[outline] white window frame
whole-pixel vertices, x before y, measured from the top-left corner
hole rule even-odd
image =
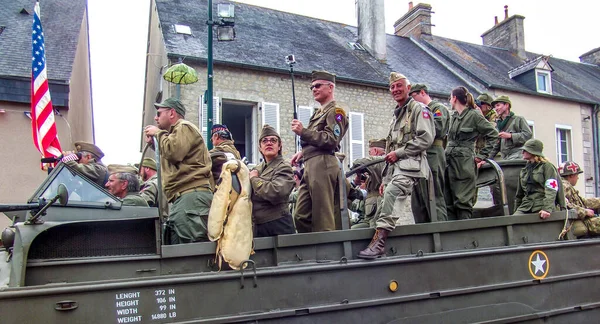
[[[533,127],[532,136],[534,139],[535,137],[535,130],[536,132],[535,123],[533,120],[527,120],[527,122],[528,126]]]
[[[311,118],[315,112],[316,108],[311,106],[298,106],[298,119],[303,123],[303,127],[307,127],[309,123]],[[310,110],[310,112],[308,120],[304,121],[300,119],[300,111],[302,110],[305,109]],[[301,151],[302,148],[300,144],[300,143],[299,139],[296,144],[297,144],[297,151]],[[298,137],[296,136],[295,136],[296,138]]]
[[[572,126],[568,125],[555,124],[555,142],[556,148],[557,166],[567,161],[572,160],[573,143],[572,130]],[[559,130],[568,131],[567,150],[566,154],[567,156],[566,160],[562,161],[560,157],[561,157],[561,147],[559,143]]]
[[[552,88],[551,75],[550,71],[545,71],[535,69],[535,75],[536,81],[535,79],[536,84],[536,88],[537,92],[543,93],[552,94]],[[546,90],[543,90],[539,88],[539,75],[543,75],[545,76],[545,80]]]
[[[265,105],[272,105],[276,106],[276,114],[277,124],[275,125],[269,125],[275,128],[278,134],[279,133],[280,135],[280,105],[277,103],[267,102],[263,102],[262,101],[261,106],[262,123],[261,130],[263,126],[264,128],[266,115],[265,112]]]
[[[364,113],[354,112],[349,112],[349,139],[350,139],[349,144],[349,162],[352,163],[356,159],[365,157],[365,127],[364,129],[365,122],[364,117]],[[354,140],[354,135],[352,131],[352,121],[354,115],[361,116],[361,120],[362,124],[361,126],[362,132],[361,136],[362,140]],[[360,152],[360,156],[355,158],[354,155],[353,148],[352,144],[360,144],[362,147],[362,151]]]

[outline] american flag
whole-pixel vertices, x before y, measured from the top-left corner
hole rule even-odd
[[[39,150],[43,157],[59,157],[61,154],[61,148],[57,133],[53,108],[50,95],[47,74],[45,54],[44,35],[40,18],[40,7],[39,2],[35,2],[34,15],[32,29],[32,75],[31,98],[31,107],[32,129],[34,145]]]

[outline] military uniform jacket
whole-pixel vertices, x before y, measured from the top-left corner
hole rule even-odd
[[[448,135],[448,144],[446,150],[446,155],[465,156],[473,156],[482,159],[487,158],[495,143],[498,137],[498,133],[494,125],[485,119],[481,113],[474,109],[470,108],[466,108],[460,115],[457,110],[453,112],[450,118],[450,123]],[[479,153],[475,153],[475,143],[479,135],[483,137],[485,144]]]
[[[209,153],[221,152],[226,153],[231,153],[235,159],[241,159],[240,153],[236,149],[232,140],[226,140],[221,143],[209,151]],[[211,156],[212,164],[212,171],[214,180],[216,181],[219,179],[222,169],[222,165],[229,160],[226,156],[219,154],[220,155]]]
[[[150,178],[141,186],[140,191],[140,195],[147,201],[149,206],[156,206],[158,205],[157,201],[158,197],[158,178],[157,173]]]
[[[385,166],[385,162],[380,163],[369,166],[362,171],[366,172],[369,176],[366,183],[366,189],[368,193],[368,196],[379,195],[379,188],[382,182],[382,176],[383,170]],[[367,157],[355,160],[352,166],[352,170],[353,169],[360,166],[372,161],[377,160],[382,160],[383,162],[384,156],[369,156]]]
[[[207,147],[198,129],[195,125],[188,121],[181,119],[170,127],[169,131],[163,130],[159,131],[156,135],[160,147],[162,178],[163,189],[169,203],[181,192],[202,186],[210,188],[209,178],[212,177],[211,172],[211,168],[212,164],[209,156]]]
[[[496,143],[492,151],[489,156],[489,158],[494,158],[499,151],[503,159],[510,160],[521,159],[522,147],[526,141],[532,138],[533,134],[525,118],[521,116],[514,115],[505,117],[510,118],[504,128],[499,132],[504,132],[511,133],[512,138],[506,139],[500,138]]]
[[[409,97],[406,103],[401,107],[397,106],[394,111],[394,114],[386,140],[386,153],[395,152],[399,160],[390,166],[392,171],[387,170],[383,183],[385,184],[389,183],[394,175],[401,174],[411,177],[420,178],[428,178],[429,172],[429,167],[426,157],[426,150],[432,145],[435,134],[435,128],[431,113],[426,106]]]
[[[431,112],[433,116],[435,127],[435,140],[444,140],[447,136],[449,125],[449,111],[444,105],[437,101],[433,100],[428,105],[428,107]]]
[[[484,116],[487,121],[493,124],[493,125],[496,129],[497,112],[493,109],[490,109]],[[485,146],[485,137],[483,136],[479,136],[476,142],[476,153],[478,154]]]
[[[572,186],[567,180],[563,178],[562,182],[565,194],[567,208],[575,210],[579,219],[583,220],[587,217],[585,209],[600,209],[600,198],[584,198],[579,195],[579,191]]]
[[[148,203],[146,201],[142,196],[137,193],[128,193],[122,200],[122,205],[129,206],[135,206],[148,207]]]
[[[292,169],[289,163],[285,161],[281,154],[267,164],[265,160],[254,169],[258,171],[259,175],[250,179],[252,190],[252,213],[255,224],[261,224],[278,219],[285,215],[289,215],[289,206],[288,202],[295,183]]]
[[[81,164],[74,161],[70,161],[64,162],[69,166],[75,169],[94,182],[102,187],[104,187],[108,179],[108,171],[106,167],[101,162],[97,162],[94,160],[87,164]]]
[[[560,196],[564,197],[563,189],[558,180],[558,173],[554,166],[549,162],[544,162],[534,163],[528,162],[526,166],[521,170],[518,182],[515,204],[516,209],[524,212],[531,211],[536,212],[542,210],[549,212],[557,210],[556,206],[561,205]]]
[[[332,155],[340,149],[340,143],[347,130],[349,122],[344,109],[338,106],[334,100],[315,111],[311,118],[307,127],[303,128],[300,136],[304,161],[314,156],[327,154]]]

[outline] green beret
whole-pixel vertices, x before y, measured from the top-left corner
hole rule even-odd
[[[496,103],[501,103],[499,102],[506,103],[507,103],[512,106],[511,102],[508,96],[504,95],[500,95],[502,96],[498,96],[495,100],[492,101],[491,105],[492,107],[495,106]]]
[[[329,72],[322,70],[318,70],[320,71],[314,70],[316,71],[312,71],[312,81],[310,82],[313,82],[317,80],[323,80],[333,82],[335,85],[335,74],[333,74]]]
[[[104,157],[104,153],[95,145],[91,143],[80,141],[74,143],[75,148],[77,152],[81,152],[83,151],[91,153],[96,156],[99,158],[97,159],[101,159]]]
[[[157,169],[156,162],[154,159],[146,157],[146,158],[143,159],[141,167],[147,167],[156,171]]]
[[[172,97],[167,99],[166,99],[161,103],[156,103],[154,104],[156,108],[156,109],[161,108],[169,108],[173,109],[180,115],[184,117],[185,117],[186,110],[184,106],[179,99]]]
[[[369,142],[369,147],[376,147],[385,149],[386,143],[386,139],[384,138],[380,139],[370,139]]]
[[[395,72],[391,72],[390,74],[389,81],[389,85],[390,85],[399,80],[403,79],[407,79],[405,75]]]
[[[422,90],[426,90],[424,91],[428,92],[428,87],[424,84],[419,83],[412,85],[410,90],[409,95],[416,92],[420,92]]]
[[[492,106],[493,99],[490,95],[486,93],[482,93],[481,95],[476,98],[479,102],[487,104],[491,106]]]
[[[109,173],[109,174],[118,173],[125,173],[138,174],[138,170],[134,167],[135,166],[129,165],[111,164],[107,166]]]

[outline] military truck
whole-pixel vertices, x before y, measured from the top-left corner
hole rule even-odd
[[[554,212],[549,219],[541,220],[537,214],[510,217],[511,199],[522,162],[491,163],[481,169],[478,180],[479,187],[501,186],[500,204],[477,209],[475,219],[400,226],[391,233],[387,242],[387,256],[374,261],[356,259],[356,254],[368,244],[374,229],[363,229],[288,235],[254,239],[254,253],[240,271],[220,269],[215,265],[215,242],[178,245],[161,245],[161,216],[157,208],[123,206],[120,200],[66,165],[60,163],[24,205],[2,205],[0,209],[15,219],[12,228],[3,233],[4,248],[0,262],[0,317],[2,323],[220,323],[228,322],[301,323],[536,323],[540,322],[561,323],[595,322],[600,314],[600,295],[597,289],[600,277],[600,264],[595,256],[600,248],[600,240],[557,239],[571,215],[566,211]]]

